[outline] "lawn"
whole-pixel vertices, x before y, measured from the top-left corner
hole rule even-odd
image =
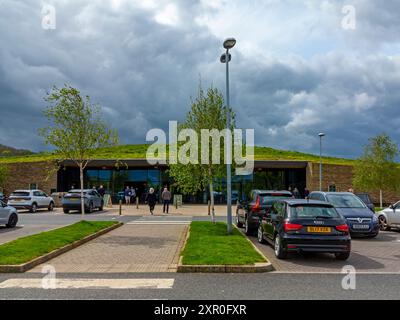
[[[265,262],[265,259],[256,251],[252,245],[239,230],[233,227],[233,235],[227,236],[227,225],[224,223],[217,223],[214,225],[210,222],[192,222],[190,228],[190,235],[185,247],[181,254],[183,257],[182,263],[185,265],[240,265],[253,264],[257,262]]]
[[[99,149],[96,152],[94,158],[97,159],[114,159],[118,160],[127,159],[142,159],[146,158],[146,152],[149,145],[147,144],[140,144],[136,145],[123,145]],[[283,160],[304,161],[319,162],[319,156],[317,155],[293,151],[282,150],[265,147],[260,147],[256,146],[254,150],[254,158],[257,160]],[[0,156],[0,163],[11,163],[34,162],[56,160],[56,158],[53,154],[44,152],[35,154],[23,156]],[[354,160],[341,158],[329,157],[323,157],[322,159],[323,163],[329,164],[350,165],[354,165]]]
[[[81,221],[74,224],[64,227],[30,236],[25,237],[0,245],[0,265],[16,265],[24,263],[71,243],[84,238],[101,230],[118,223],[114,221]]]

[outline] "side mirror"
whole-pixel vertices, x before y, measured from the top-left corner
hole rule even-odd
[[[395,208],[393,204],[392,203],[389,207],[390,209],[395,210]]]

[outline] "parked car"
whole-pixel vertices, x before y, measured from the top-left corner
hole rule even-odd
[[[286,191],[257,190],[252,190],[248,198],[248,201],[240,201],[237,207],[236,216],[236,225],[240,228],[244,226],[246,235],[251,235],[255,233],[258,228],[259,223],[264,213],[268,213],[271,208],[273,203],[278,200],[281,199],[293,198],[292,192]]]
[[[18,221],[18,213],[16,208],[9,206],[4,202],[0,200],[0,225],[4,225],[8,228],[13,228],[17,225]]]
[[[351,239],[346,221],[331,204],[324,202],[308,200],[291,199],[289,200],[280,200],[274,203],[270,212],[263,215],[261,222],[258,229],[258,241],[261,243],[268,242],[273,245],[276,257],[280,259],[286,258],[288,253],[308,252],[333,253],[338,260],[346,260],[349,258],[351,249]]]
[[[92,213],[95,209],[99,209],[99,211],[103,211],[104,204],[103,199],[97,191],[93,189],[83,189],[84,197],[85,212]],[[74,189],[65,194],[62,200],[63,212],[68,214],[72,210],[76,210],[80,212],[81,210],[81,190],[77,189]]]
[[[4,201],[5,197],[3,193],[1,191],[0,193],[0,201]]]
[[[378,212],[378,218],[381,230],[388,231],[392,229],[390,228],[400,228],[400,201],[396,203],[387,208],[383,209],[382,211]]]
[[[44,192],[40,190],[17,190],[12,192],[8,199],[8,205],[14,207],[18,209],[26,209],[33,213],[37,212],[38,208],[45,208],[49,211],[53,211],[54,207],[54,200]]]
[[[368,193],[356,193],[355,195],[361,199],[371,211],[375,213],[375,207]]]
[[[356,196],[352,193],[346,192],[312,192],[309,197],[309,199],[323,201],[331,203],[341,215],[345,217],[350,229],[350,232],[352,236],[376,237],[379,233],[379,223],[377,215],[373,212]]]

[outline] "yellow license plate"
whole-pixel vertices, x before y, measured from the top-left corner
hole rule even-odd
[[[307,227],[307,231],[311,233],[331,233],[331,228],[329,227]]]
[[[71,201],[78,201],[81,199],[79,198],[70,198]]]

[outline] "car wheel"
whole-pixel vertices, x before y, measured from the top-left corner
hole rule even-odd
[[[69,212],[69,210],[67,209],[63,209],[63,212],[66,214],[70,213]]]
[[[18,217],[15,213],[13,214],[9,217],[9,220],[6,226],[8,228],[15,228],[18,222]]]
[[[104,208],[104,204],[102,200],[100,207],[99,206],[99,211],[103,211]]]
[[[237,213],[236,215],[236,225],[238,228],[242,228],[243,227],[243,223],[241,223],[239,219],[239,215]]]
[[[280,235],[278,233],[275,238],[274,245],[274,250],[275,254],[278,259],[285,259],[287,256],[287,252],[284,250]]]
[[[350,252],[345,252],[347,253],[337,253],[335,254],[335,258],[338,260],[343,260],[343,261],[348,259],[350,256]]]
[[[52,202],[51,201],[48,208],[48,212],[49,210],[50,212],[54,210],[54,203]]]
[[[265,240],[263,236],[263,232],[261,224],[260,224],[258,228],[258,233],[257,231],[258,236],[257,239],[258,237],[258,242],[262,244],[265,243]]]
[[[248,223],[248,220],[246,216],[245,221],[245,226],[244,224],[245,230],[245,234],[249,236],[252,235],[253,235],[253,231],[250,227]]]
[[[31,213],[36,213],[37,211],[37,204],[35,203],[33,203],[30,210]]]
[[[387,221],[385,217],[386,216],[381,215],[380,217],[379,215],[379,222],[380,230],[385,231],[390,231],[391,228],[387,225]]]

